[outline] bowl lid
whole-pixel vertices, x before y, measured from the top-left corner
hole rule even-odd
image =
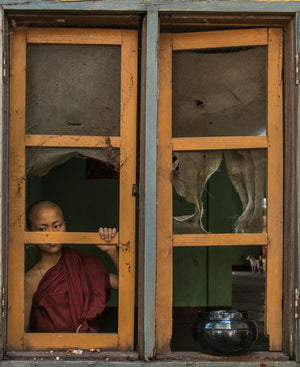
[[[244,318],[249,318],[250,314],[246,311],[230,310],[214,310],[212,311],[198,311],[198,316],[201,318],[212,320],[240,320]]]

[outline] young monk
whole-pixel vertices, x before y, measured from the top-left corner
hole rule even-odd
[[[39,244],[40,259],[25,275],[25,331],[30,320],[31,332],[99,332],[97,328],[97,319],[102,313],[109,297],[111,288],[118,289],[118,274],[108,274],[102,261],[96,257],[73,250],[60,244]],[[61,232],[67,231],[62,211],[58,205],[50,201],[40,201],[29,208],[27,212],[27,224],[30,231]],[[99,228],[99,236],[109,244],[95,246],[109,255],[118,271],[119,262],[118,247],[109,243],[117,233],[115,228]]]

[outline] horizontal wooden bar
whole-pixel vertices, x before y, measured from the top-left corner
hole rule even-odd
[[[173,50],[203,49],[209,49],[230,47],[268,45],[268,34],[266,28],[256,28],[258,29],[226,30],[221,32],[217,31],[198,33],[182,33],[173,35]]]
[[[75,147],[98,148],[107,148],[114,147],[119,148],[121,144],[121,138],[113,136],[86,136],[52,135],[37,135],[25,135],[25,145],[28,146],[51,147]]]
[[[182,234],[173,236],[173,247],[184,247],[191,246],[195,247],[206,246],[230,246],[253,245],[268,245],[268,237],[266,233],[238,233],[214,234],[208,233],[210,234]]]
[[[43,244],[52,243],[73,244],[106,244],[108,243],[101,239],[98,233],[90,232],[44,232],[24,231],[24,240],[25,244]],[[110,243],[111,244],[118,244],[119,239],[117,233]]]
[[[173,151],[181,151],[204,150],[243,149],[266,148],[268,147],[268,140],[267,136],[238,136],[234,137],[230,136],[231,137],[193,137],[173,138],[172,143]]]
[[[24,350],[40,350],[78,348],[83,350],[85,349],[90,350],[91,348],[108,349],[118,349],[118,334],[104,334],[64,333],[25,333],[24,336]]]
[[[52,44],[66,44],[109,45],[121,45],[122,38],[120,30],[95,29],[61,28],[32,28],[27,30],[27,43]]]

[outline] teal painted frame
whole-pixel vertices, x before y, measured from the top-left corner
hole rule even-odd
[[[155,305],[156,299],[156,214],[157,170],[157,139],[158,87],[158,38],[159,34],[158,19],[158,11],[151,11],[147,13],[146,47],[146,65],[145,108],[145,175],[144,230],[144,314],[144,344],[143,348],[144,352],[144,359],[148,359],[153,357],[155,353],[155,313],[156,309]]]
[[[137,11],[141,12],[152,11],[170,11],[175,12],[180,11],[211,12],[245,12],[296,12],[300,10],[300,1],[284,1],[280,0],[270,1],[259,1],[255,0],[249,1],[229,1],[223,0],[205,1],[197,0],[193,1],[177,0],[107,0],[97,1],[89,0],[85,1],[79,0],[63,0],[59,1],[39,0],[1,0],[0,5],[3,5],[4,10],[57,10],[61,11],[65,10],[86,11],[98,11],[102,10],[109,11]]]

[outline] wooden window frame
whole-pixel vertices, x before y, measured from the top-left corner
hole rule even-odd
[[[83,349],[96,348],[127,350],[133,350],[134,342],[135,270],[135,197],[131,194],[136,177],[136,131],[137,97],[137,31],[132,30],[86,29],[27,28],[14,30],[10,38],[10,57],[11,63],[10,78],[9,163],[9,230],[8,253],[8,304],[7,327],[7,350],[33,350],[70,348],[79,346]],[[120,247],[118,325],[118,333],[87,334],[45,333],[24,333],[24,245],[31,243],[64,243],[97,244],[104,243],[96,233],[41,233],[25,231],[25,146],[54,147],[87,147],[99,148],[112,147],[120,149],[120,194],[119,217],[119,234],[113,243],[118,243]],[[25,135],[26,84],[26,45],[31,43],[106,45],[117,45],[121,47],[121,74],[120,137],[85,136]]]
[[[298,190],[297,179],[297,98],[298,88],[295,81],[295,56],[298,52],[295,40],[298,36],[296,32],[297,13],[300,5],[293,2],[270,3],[268,12],[262,10],[258,2],[253,2],[239,8],[234,4],[213,4],[205,1],[201,6],[186,2],[179,4],[145,4],[138,3],[134,5],[124,2],[116,7],[109,4],[91,4],[96,13],[90,12],[88,1],[86,6],[79,2],[66,5],[76,11],[72,13],[62,10],[61,4],[53,4],[51,13],[47,2],[35,6],[30,2],[21,5],[17,4],[3,5],[2,10],[4,29],[4,39],[3,90],[4,94],[3,107],[4,130],[3,141],[3,180],[2,191],[3,195],[2,224],[3,229],[2,262],[2,303],[4,302],[4,313],[7,308],[6,298],[7,280],[7,251],[8,171],[7,167],[8,157],[7,124],[9,94],[7,78],[8,74],[7,64],[8,54],[7,40],[10,33],[15,31],[16,27],[57,27],[57,15],[69,27],[104,27],[123,28],[125,22],[131,28],[140,28],[140,19],[145,15],[145,21],[150,16],[150,22],[146,21],[148,37],[155,44],[156,23],[152,21],[155,16],[159,18],[161,31],[170,31],[170,29],[196,31],[258,27],[280,27],[284,32],[284,136],[285,142],[284,186],[285,190],[284,197],[284,269],[283,329],[284,333],[283,344],[283,351],[289,354],[291,358],[295,358],[295,345],[294,290],[297,285],[296,273],[297,269],[297,231],[298,221],[296,196]],[[143,293],[151,288],[152,273],[149,266],[145,271],[143,261],[140,261],[139,272],[139,285],[143,285],[139,294],[139,353],[141,359],[154,357],[156,351],[161,354],[163,344],[155,346],[150,338],[144,339],[144,335],[149,336],[147,325],[153,324],[153,308],[144,310],[142,306]],[[157,56],[150,46],[151,55],[147,60],[148,77],[146,81],[146,97],[152,93],[153,70],[156,71]],[[146,163],[146,173],[154,174],[156,165],[152,163],[153,149],[157,138],[150,136],[151,151],[146,150],[145,159]],[[4,354],[6,349],[6,316],[1,322],[2,336],[2,346]],[[141,254],[145,244],[149,245],[148,237],[140,235],[139,254]],[[156,217],[156,213],[146,201],[145,212]],[[146,186],[140,182],[140,210],[142,207],[142,196]],[[153,124],[153,118],[146,118],[145,124],[149,129]],[[153,106],[151,102],[146,110],[150,117]],[[153,197],[151,188],[146,184],[148,196]],[[157,279],[159,283],[167,284],[168,278]],[[28,353],[18,354],[15,358],[21,358]],[[160,249],[167,259],[167,250]],[[149,50],[144,47],[145,54],[149,54]],[[143,271],[147,277],[142,281]],[[120,16],[121,9],[127,10]],[[150,252],[155,252],[155,248],[151,247]],[[141,158],[141,168],[145,165]],[[140,219],[139,232],[141,233],[141,223]],[[175,8],[182,12],[174,12]],[[169,336],[169,329],[165,332]],[[167,350],[170,346],[165,344]],[[156,87],[153,91],[158,92]]]
[[[157,274],[156,317],[156,345],[158,353],[165,353],[170,351],[170,342],[172,334],[173,246],[212,246],[217,244],[222,246],[261,245],[267,245],[266,306],[266,332],[269,336],[269,345],[270,351],[282,351],[282,291],[283,269],[283,126],[282,75],[283,33],[281,28],[260,28],[256,29],[230,30],[195,33],[161,34],[160,41],[159,66],[159,88],[160,94],[158,112],[158,143],[157,232]],[[259,137],[242,136],[238,137],[179,138],[172,138],[172,50],[182,50],[208,48],[248,46],[266,46],[268,50],[267,65],[267,136]],[[241,149],[251,148],[266,148],[268,158],[267,169],[267,198],[268,204],[267,233],[249,234],[215,234],[173,235],[172,216],[172,183],[170,179],[172,168],[172,151]]]

